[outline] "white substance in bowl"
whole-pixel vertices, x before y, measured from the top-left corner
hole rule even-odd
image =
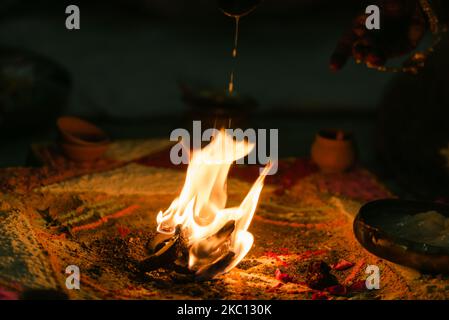
[[[412,241],[425,243],[436,246],[443,247],[449,247],[449,218],[448,218],[436,211],[428,211],[411,216],[407,216],[393,226],[395,233],[401,237]]]

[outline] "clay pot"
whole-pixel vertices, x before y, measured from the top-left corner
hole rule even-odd
[[[63,151],[66,156],[70,159],[77,162],[91,162],[101,158],[108,148],[110,144],[91,145],[93,146],[83,145],[79,145],[68,143],[63,142],[61,145]]]
[[[339,130],[334,130],[331,129],[327,130],[323,130],[318,133],[312,146],[311,153],[312,160],[316,163],[322,172],[327,173],[340,173],[348,170],[354,165],[356,158],[356,154],[353,141],[352,134]]]
[[[58,119],[57,124],[62,140],[60,144],[65,155],[70,159],[77,162],[91,162],[97,160],[105,153],[109,146],[109,139],[105,132],[94,125],[81,119],[74,117],[62,117]]]
[[[82,145],[91,146],[95,145],[106,144],[109,142],[109,138],[104,131],[92,124],[84,120],[74,117],[64,116],[66,117],[60,117],[57,121],[57,126],[59,130],[64,141],[76,145]]]

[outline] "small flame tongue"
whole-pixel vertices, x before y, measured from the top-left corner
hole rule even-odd
[[[201,150],[194,151],[188,167],[185,183],[179,197],[175,199],[165,212],[159,212],[157,217],[158,229],[159,233],[173,234],[179,225],[187,240],[189,248],[189,268],[194,271],[198,276],[209,277],[229,271],[239,263],[246,255],[252,246],[254,240],[252,234],[247,231],[255,212],[265,177],[272,166],[267,165],[242,202],[239,207],[225,208],[227,197],[226,185],[228,173],[233,162],[246,156],[254,149],[255,145],[244,141],[237,141],[221,130],[213,139],[211,143]]]

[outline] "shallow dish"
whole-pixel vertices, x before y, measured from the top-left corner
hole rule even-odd
[[[400,236],[396,232],[386,231],[387,223],[409,216],[429,211],[435,211],[449,218],[449,206],[442,204],[428,202],[412,201],[393,199],[386,199],[371,202],[363,206],[360,210],[355,220],[353,225],[355,236],[365,249],[374,254],[384,259],[428,273],[442,273],[449,274],[449,247],[443,246],[435,246],[427,243],[406,239]]]

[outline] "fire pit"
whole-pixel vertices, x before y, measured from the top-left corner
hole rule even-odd
[[[225,208],[227,198],[226,183],[230,167],[235,161],[248,155],[253,149],[255,145],[244,141],[235,142],[232,137],[221,131],[214,137],[212,142],[202,150],[194,151],[187,170],[186,181],[179,197],[175,199],[167,210],[158,214],[158,232],[171,236],[154,245],[155,253],[144,262],[145,267],[154,268],[166,263],[165,258],[170,257],[175,260],[176,265],[187,269],[195,274],[195,279],[206,280],[232,269],[246,256],[254,241],[252,234],[247,231],[255,212],[266,174],[270,169],[270,165],[267,166],[238,207],[230,208]]]

